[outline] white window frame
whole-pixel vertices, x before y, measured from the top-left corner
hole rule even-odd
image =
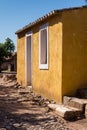
[[[39,32],[39,69],[48,69],[48,23],[45,24],[41,26],[40,25]],[[41,31],[43,30],[46,29],[47,31],[47,64],[41,64],[40,62],[41,50]]]

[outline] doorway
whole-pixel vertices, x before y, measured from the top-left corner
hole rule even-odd
[[[26,63],[25,61],[26,65],[26,86],[31,86],[32,84],[32,77],[31,79],[32,75],[32,33],[28,33],[30,34],[26,34],[26,53],[25,51],[26,55]]]

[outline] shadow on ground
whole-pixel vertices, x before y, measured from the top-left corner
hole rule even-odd
[[[38,106],[34,101],[33,103],[33,99],[32,95],[27,94],[23,95],[20,95],[17,88],[15,88],[15,85],[10,83],[2,83],[0,86],[0,128],[5,128],[7,130],[28,130],[26,129],[30,127],[29,126],[35,127],[36,126],[40,126],[38,125],[42,126],[47,124],[45,123],[50,123],[52,121],[57,121],[57,119],[56,118],[49,115],[48,112],[47,108],[42,107]]]

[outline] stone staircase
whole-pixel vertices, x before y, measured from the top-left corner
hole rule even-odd
[[[63,99],[63,104],[62,105],[58,104],[49,104],[48,107],[54,111],[57,112],[55,113],[62,117],[66,119],[67,120],[75,120],[83,118],[87,118],[87,97],[86,99],[87,95],[87,88],[85,91],[82,89],[76,92],[78,93],[79,92],[80,93],[81,97],[80,98],[76,97],[72,97],[64,96]],[[79,94],[76,94],[78,95],[79,95]]]

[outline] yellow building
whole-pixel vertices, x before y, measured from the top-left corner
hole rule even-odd
[[[54,100],[57,102],[62,103],[62,98],[65,94],[70,96],[74,95],[77,89],[80,88],[87,87],[87,8],[85,5],[84,7],[72,8],[59,10],[55,10],[44,16],[38,19],[34,22],[24,27],[16,32],[17,36],[18,36],[17,53],[17,79],[20,84],[24,86],[28,86],[30,85],[32,86],[34,91],[41,94],[46,97]]]

